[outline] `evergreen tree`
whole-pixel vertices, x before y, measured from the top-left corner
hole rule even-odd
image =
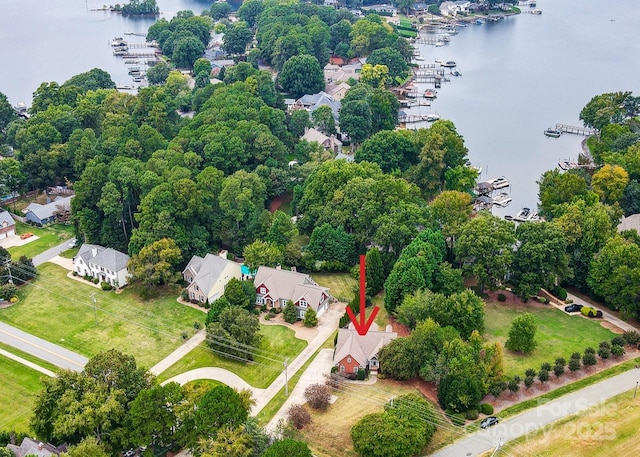
[[[384,274],[384,269],[379,250],[374,247],[368,251],[366,255],[366,293],[370,296],[375,296],[383,288],[385,279]]]

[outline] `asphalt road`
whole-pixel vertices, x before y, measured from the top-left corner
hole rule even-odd
[[[444,457],[453,457],[476,456],[494,448],[501,439],[505,443],[535,430],[541,429],[557,420],[602,403],[602,409],[606,408],[606,400],[615,396],[634,389],[640,380],[640,369],[633,369],[626,372],[557,399],[540,405],[535,408],[508,419],[490,428],[476,432],[453,444],[436,452],[431,456]],[[593,436],[581,436],[580,439],[598,439],[603,437]],[[591,431],[580,431],[584,433],[602,433],[602,430]],[[526,455],[526,448],[523,447],[520,455]],[[605,430],[604,433],[615,433],[615,430]],[[629,400],[633,400],[631,393]],[[640,397],[635,400],[640,401]]]
[[[61,368],[77,371],[81,371],[89,359],[78,354],[13,327],[1,322],[0,323],[0,342],[14,347],[26,353],[30,354]]]
[[[33,257],[32,261],[33,261],[34,266],[38,266],[46,262],[60,253],[69,249],[69,242],[73,239],[69,239],[58,245],[51,248],[44,252]]]

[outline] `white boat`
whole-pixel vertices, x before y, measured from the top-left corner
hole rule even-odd
[[[434,122],[440,119],[440,117],[438,114],[434,113],[430,114],[428,114],[423,116],[423,119],[427,122]]]
[[[493,198],[493,204],[501,207],[505,207],[509,205],[512,201],[512,198],[506,193],[500,193],[500,194],[494,197]]]
[[[521,222],[525,222],[532,218],[533,217],[533,213],[530,208],[525,207],[524,206],[514,218],[514,220]]]
[[[487,183],[491,185],[494,190],[500,189],[503,188],[511,186],[509,182],[504,176],[486,181]]]
[[[443,41],[440,40],[436,41],[435,45],[436,47],[440,47],[445,45],[445,42]]]
[[[423,56],[419,55],[415,56],[414,55],[414,60],[419,61],[423,61],[426,59]]]

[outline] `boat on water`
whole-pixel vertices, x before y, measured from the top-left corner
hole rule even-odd
[[[501,189],[507,187],[511,186],[510,185],[509,181],[503,176],[497,178],[486,181],[494,190]]]
[[[494,197],[493,198],[493,204],[501,207],[505,207],[509,205],[512,201],[512,198],[506,193],[500,193],[500,194]]]
[[[443,41],[440,40],[436,41],[435,45],[436,47],[440,47],[445,45],[445,42]]]
[[[436,91],[432,89],[426,89],[423,95],[425,97],[423,98],[431,99],[435,99],[437,95]]]
[[[554,129],[550,127],[544,131],[544,135],[548,137],[557,138],[561,136],[562,132],[559,130]]]
[[[442,65],[444,64],[444,61],[439,59],[435,59],[435,61],[433,61],[437,64]]]
[[[423,116],[423,119],[427,122],[434,122],[440,119],[440,116],[436,113],[431,113]]]
[[[425,59],[424,57],[420,55],[413,56],[414,60],[419,61],[424,61]]]
[[[452,68],[456,66],[456,62],[454,61],[446,61],[445,63],[441,64],[444,67],[448,68]]]
[[[533,215],[531,209],[527,207],[523,207],[513,219],[517,221],[524,222],[529,220]]]
[[[460,72],[456,70],[455,70],[451,72],[451,75],[455,77],[457,77],[462,76],[461,72]]]

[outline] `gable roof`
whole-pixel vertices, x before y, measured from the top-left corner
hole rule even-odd
[[[15,225],[15,221],[8,211],[0,211],[0,226],[2,226],[3,222],[7,222],[7,226],[13,226]]]
[[[241,266],[237,263],[214,254],[209,253],[203,258],[195,255],[190,261],[183,273],[189,268],[196,274],[191,284],[195,283],[210,299],[214,295],[220,295],[224,292],[224,288],[228,282],[232,277],[241,278]]]
[[[116,272],[126,269],[130,259],[128,255],[115,250],[111,248],[106,248],[98,245],[88,244],[83,244],[80,248],[76,257],[80,257],[86,264],[90,263],[109,270]]]
[[[348,356],[354,358],[361,366],[365,366],[370,359],[377,355],[381,348],[397,337],[397,332],[383,332],[370,330],[364,335],[359,335],[356,330],[348,328],[339,328],[338,335],[334,357],[334,362],[336,363]]]
[[[624,217],[617,227],[617,231],[620,232],[627,230],[636,230],[640,235],[640,214],[634,214],[627,217]]]
[[[67,197],[62,197],[58,196],[51,202],[47,204],[43,205],[36,203],[30,203],[22,212],[26,214],[32,212],[39,220],[43,220],[51,218],[58,209],[59,206],[70,208],[71,199],[75,196],[72,195]]]
[[[303,297],[316,311],[321,301],[322,293],[329,297],[329,289],[318,285],[309,275],[291,271],[268,267],[260,266],[255,276],[254,282],[255,288],[263,284],[269,291],[269,296],[274,300],[290,300],[296,303]]]
[[[341,102],[337,101],[330,95],[323,91],[321,91],[315,94],[306,94],[301,97],[296,101],[303,106],[309,107],[310,111],[312,112],[319,107],[325,105],[331,108],[334,119],[338,120],[339,116],[339,111],[341,107]]]
[[[29,455],[33,455],[39,457],[44,457],[57,456],[59,455],[67,450],[65,444],[57,448],[49,443],[43,443],[27,437],[25,437],[20,446],[9,444],[6,447],[17,457],[23,457]]]

